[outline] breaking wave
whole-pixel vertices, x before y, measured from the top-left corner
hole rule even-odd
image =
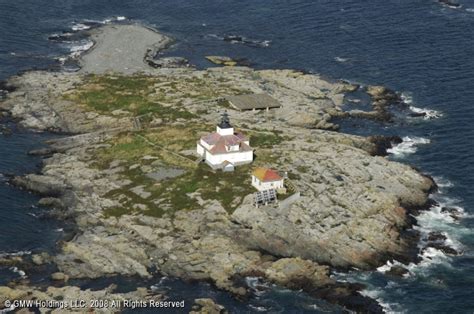
[[[419,145],[425,145],[430,143],[430,140],[425,138],[419,137],[414,137],[406,136],[402,138],[402,142],[396,145],[391,148],[387,149],[387,152],[396,156],[405,156],[409,154],[412,154],[416,152]]]
[[[103,20],[92,20],[86,19],[79,22],[75,22],[71,27],[72,31],[79,32],[77,31],[82,31],[101,26],[101,25],[108,24],[115,22],[120,22],[128,20],[127,17],[123,16],[116,16],[108,18],[107,18]]]
[[[375,288],[366,288],[360,292],[362,295],[373,299],[377,301],[379,305],[383,308],[384,312],[389,313],[393,313],[397,311],[400,306],[399,304],[395,303],[390,303],[385,300],[384,301],[383,294],[384,292],[382,290]]]
[[[80,56],[83,53],[87,51],[94,46],[94,42],[90,40],[86,40],[82,42],[81,42],[76,45],[73,45],[70,49],[70,56],[74,58],[76,58]]]
[[[349,59],[347,58],[339,57],[337,56],[333,59],[336,61],[342,63],[349,61]]]
[[[413,97],[411,93],[407,92],[402,92],[400,96],[403,101],[403,102],[407,104],[409,109],[413,114],[413,116],[417,117],[421,117],[426,120],[430,120],[439,118],[443,116],[441,112],[434,110],[426,108],[420,108],[413,105]]]
[[[438,111],[430,109],[424,108],[420,108],[413,106],[409,106],[409,109],[415,114],[423,117],[423,119],[428,120],[436,119],[442,117],[442,113],[441,113]]]
[[[9,270],[19,275],[20,277],[25,278],[26,278],[26,273],[22,270],[16,267],[13,267],[9,268]]]
[[[5,253],[7,252],[1,253],[0,254],[0,258],[5,258],[19,256],[30,255],[31,253],[31,251],[17,251],[19,252]]]
[[[72,60],[77,59],[79,56],[93,47],[94,43],[93,41],[89,39],[84,31],[102,26],[107,24],[123,22],[128,20],[128,18],[124,16],[114,16],[116,17],[107,18],[103,20],[90,20],[86,19],[73,23],[70,30],[53,34],[48,37],[49,40],[57,43],[64,44],[69,51],[69,55],[56,58],[56,59],[63,67]]]
[[[242,44],[250,47],[261,48],[265,48],[270,46],[271,42],[271,40],[263,40],[251,39],[244,36],[238,35],[228,35],[220,36],[216,34],[209,34],[205,37],[212,38],[213,38],[228,42],[232,44]]]

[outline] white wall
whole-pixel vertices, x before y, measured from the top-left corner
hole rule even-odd
[[[208,160],[211,164],[215,165],[219,165],[225,161],[227,160],[228,161],[232,163],[252,162],[253,160],[253,154],[252,150],[247,152],[243,152],[229,153],[224,154],[212,155],[209,153],[206,154],[206,160]]]
[[[198,143],[197,146],[197,151],[198,155],[203,156],[204,156],[204,152],[205,152],[204,148],[202,147],[200,143]]]
[[[256,189],[260,191],[272,189],[276,189],[283,188],[284,186],[284,179],[277,181],[266,182],[262,182],[257,178],[254,176],[252,176],[252,184]]]
[[[216,128],[217,133],[223,136],[229,135],[233,135],[234,133],[234,128],[229,128],[221,129],[218,125]]]
[[[208,144],[203,140],[201,138],[200,142],[201,146],[202,146],[208,150],[210,150],[212,148],[211,145]]]

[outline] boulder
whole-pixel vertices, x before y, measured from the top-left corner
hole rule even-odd
[[[218,304],[213,300],[209,298],[199,298],[201,299],[196,299],[191,311],[188,313],[193,314],[224,314],[228,313],[228,312],[223,305]]]
[[[61,272],[56,272],[51,275],[51,279],[57,281],[66,281],[70,278],[68,276]]]
[[[321,266],[311,261],[298,258],[284,258],[276,261],[270,267],[266,269],[265,274],[267,278],[277,284],[293,289],[297,289],[308,288],[305,286],[310,286],[311,288],[325,286],[335,282],[329,278],[329,268],[326,266]]]

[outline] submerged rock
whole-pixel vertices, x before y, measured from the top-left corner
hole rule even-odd
[[[449,0],[438,0],[439,3],[449,7],[452,8],[456,8],[456,9],[461,7],[461,4],[455,1]]]
[[[387,122],[392,122],[392,115],[388,110],[390,106],[395,105],[403,105],[404,107],[408,106],[403,102],[403,99],[395,92],[383,86],[368,86],[366,89],[367,94],[372,98],[372,103],[373,111],[369,112],[359,112],[356,116],[364,118],[374,119]]]
[[[402,277],[410,272],[406,268],[405,267],[398,265],[393,265],[389,270],[385,272],[385,274],[396,277]]]
[[[372,153],[373,155],[378,156],[384,156],[388,155],[387,150],[393,147],[394,145],[402,143],[404,141],[398,136],[371,136],[367,138],[371,142],[375,144],[375,148]]]
[[[427,241],[434,242],[443,241],[443,242],[448,239],[447,238],[443,233],[437,231],[431,232],[428,234]]]
[[[458,251],[455,249],[443,243],[437,242],[431,242],[427,244],[427,248],[428,247],[434,248],[442,252],[447,255],[456,256],[462,255],[462,252]]]
[[[248,66],[249,64],[247,60],[245,59],[235,59],[225,56],[206,56],[205,58],[211,62],[218,65],[233,66],[238,66],[236,65],[243,66]]]
[[[147,58],[145,59],[147,63],[151,66],[155,68],[173,68],[190,67],[189,62],[187,59],[180,57],[164,57],[162,58]]]
[[[450,217],[451,217],[456,220],[458,220],[462,218],[463,214],[463,212],[457,208],[455,207],[442,207],[441,212],[444,213],[449,213]]]

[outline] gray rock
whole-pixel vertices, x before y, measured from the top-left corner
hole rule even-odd
[[[180,57],[168,57],[155,59],[155,57],[149,57],[147,56],[145,60],[151,66],[155,68],[174,68],[189,67],[189,62],[187,59]]]
[[[68,280],[68,276],[61,272],[56,272],[51,275],[51,279],[57,281],[66,281]]]
[[[217,304],[214,300],[207,298],[201,298],[194,300],[195,304],[192,309],[193,310],[188,313],[193,314],[224,314],[228,313],[228,312],[223,305]]]

